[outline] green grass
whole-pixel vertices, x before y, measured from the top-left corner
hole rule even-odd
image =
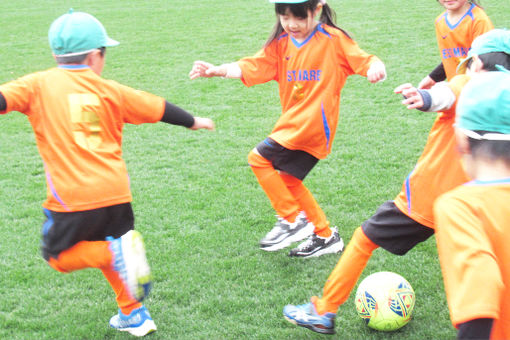
[[[256,52],[264,43],[274,23],[273,7],[264,0],[168,1],[31,0],[22,6],[16,1],[3,1],[0,11],[3,22],[0,43],[0,83],[54,65],[47,42],[48,25],[70,7],[92,13],[103,22],[110,36],[122,44],[108,50],[104,76],[159,95],[197,115],[213,118],[218,126],[216,132],[192,131],[164,124],[125,127],[124,154],[131,177],[137,229],[143,233],[155,280],[153,292],[146,303],[159,329],[150,339],[317,339],[325,337],[284,322],[281,311],[286,303],[304,303],[312,295],[319,295],[339,256],[305,260],[287,258],[286,252],[266,253],[259,250],[256,243],[274,224],[274,212],[246,163],[247,153],[269,133],[280,112],[276,83],[246,88],[238,81],[217,79],[189,81],[187,75],[194,60],[200,59],[215,63],[229,62]],[[332,154],[315,168],[305,182],[347,242],[355,228],[386,200],[394,198],[422,150],[435,115],[406,110],[391,90],[403,82],[416,83],[439,62],[432,21],[442,11],[436,1],[358,0],[328,0],[337,13],[339,25],[349,31],[364,49],[384,59],[389,75],[386,82],[374,85],[357,76],[349,78],[343,92],[340,122]],[[64,275],[52,270],[39,255],[39,236],[43,217],[40,205],[45,196],[45,178],[29,123],[23,115],[16,113],[0,117],[0,255],[0,339],[116,339],[131,338],[108,328],[108,319],[117,311],[113,293],[99,271],[91,269]],[[413,321],[396,333],[380,333],[367,329],[356,314],[352,297],[339,309],[335,339],[454,339],[433,238],[400,258],[377,249],[362,277],[383,269],[403,274],[413,286],[418,297]],[[496,27],[507,24],[510,4],[507,0],[496,0],[483,2]]]

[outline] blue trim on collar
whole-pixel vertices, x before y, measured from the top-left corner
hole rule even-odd
[[[484,185],[503,184],[510,184],[510,177],[506,178],[491,180],[474,180],[467,184],[480,185]]]
[[[58,68],[69,69],[82,69],[91,68],[87,65],[83,64],[60,64],[59,63]]]
[[[460,18],[456,24],[453,25],[452,26],[448,20],[446,12],[444,16],[445,17],[445,21],[447,25],[450,29],[455,29],[462,21],[466,16],[470,16],[473,20],[474,18],[474,17],[472,13],[472,9],[476,6],[475,5],[473,2],[470,7],[466,13]]]
[[[288,33],[285,33],[281,35],[278,37],[278,40],[282,40],[280,39],[284,38],[288,36]]]
[[[300,43],[292,37],[291,36],[291,40],[296,47],[299,48],[306,44],[315,34],[319,29],[319,26],[321,26],[321,24],[318,24],[313,31],[304,41]]]

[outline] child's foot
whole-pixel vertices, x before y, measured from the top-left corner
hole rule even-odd
[[[120,331],[126,331],[135,336],[141,337],[158,330],[148,311],[144,306],[139,308],[132,311],[129,315],[124,315],[119,309],[119,313],[111,318],[109,323],[110,327],[114,328]]]
[[[114,268],[119,274],[130,293],[136,300],[141,301],[148,295],[151,287],[151,277],[150,268],[147,262],[143,239],[140,233],[134,230],[131,230],[119,238],[115,239],[108,237],[107,240],[110,241],[110,248],[113,253],[113,264]]]
[[[336,227],[332,229],[332,233],[330,237],[326,238],[321,237],[315,234],[313,234],[306,240],[295,248],[289,252],[289,256],[294,256],[307,258],[308,257],[317,257],[325,254],[332,253],[337,253],[342,251],[344,247],[344,243],[338,232]]]
[[[314,228],[313,224],[309,222],[303,213],[300,213],[296,219],[296,221],[292,223],[280,217],[271,231],[267,233],[265,237],[260,242],[260,249],[267,251],[276,251],[284,248],[295,242],[300,241],[307,237],[313,232]]]
[[[312,302],[302,305],[288,305],[284,307],[283,312],[284,318],[288,321],[296,325],[307,328],[313,331],[324,334],[335,334],[334,325],[336,314],[332,313],[326,313],[320,316],[317,312],[314,304]]]

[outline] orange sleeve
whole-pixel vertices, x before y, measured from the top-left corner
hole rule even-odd
[[[338,56],[341,68],[344,69],[347,75],[357,74],[359,75],[366,76],[371,64],[376,61],[380,61],[380,59],[373,55],[369,54],[360,48],[356,42],[344,34],[339,34],[338,37],[339,37],[338,42],[341,45],[336,49],[338,52]]]
[[[277,44],[276,38],[272,43],[259,51],[253,56],[243,58],[237,62],[242,71],[241,81],[248,87],[274,80],[278,81],[277,73],[278,69]]]
[[[7,104],[4,113],[7,113],[13,111],[17,111],[26,114],[30,111],[30,106],[31,98],[33,98],[33,87],[31,84],[35,77],[35,73],[34,73],[9,82],[0,86],[0,91],[3,95]]]
[[[120,90],[122,97],[123,121],[126,123],[134,124],[153,123],[160,121],[164,113],[165,99],[150,93],[144,91],[138,90],[116,83],[116,87]]]
[[[482,222],[472,204],[467,203],[462,199],[447,193],[436,201],[434,212],[437,225],[436,230],[436,236],[439,256],[452,323],[456,326],[464,322],[478,318],[498,318],[500,298],[504,288],[503,280],[489,239],[483,228]]]

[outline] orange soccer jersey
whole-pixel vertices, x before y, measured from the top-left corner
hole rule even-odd
[[[82,65],[56,67],[45,71],[34,73],[0,86],[0,91],[6,99],[8,109],[4,112],[18,111],[27,115],[34,131],[37,145],[44,164],[47,183],[47,198],[43,205],[47,209],[55,211],[79,211],[93,209],[132,201],[126,166],[122,158],[121,142],[124,123],[140,124],[146,122],[158,122],[164,113],[164,99],[146,92],[138,91],[110,80],[106,80],[95,74],[89,67]]]
[[[319,159],[323,159],[330,153],[338,122],[340,101],[340,93],[348,76],[355,74],[366,76],[369,66],[379,58],[362,51],[355,42],[340,30],[320,23],[312,35],[300,44],[285,32],[254,56],[241,59],[238,63],[242,71],[242,80],[246,87],[274,80],[279,83],[279,91],[282,108],[282,114],[269,137],[288,149],[305,151]]]
[[[490,318],[495,319],[490,339],[510,339],[510,247],[510,178],[497,181],[474,181],[461,186],[445,194],[438,199],[435,205],[437,225],[436,235],[440,262],[444,278],[445,288],[452,322],[456,327],[460,324],[477,318]]]
[[[458,22],[454,23],[449,22],[446,11],[439,15],[435,21],[436,37],[445,72],[448,80],[450,80],[455,76],[457,67],[461,59],[466,58],[472,42],[476,37],[493,29],[493,24],[483,10],[473,3],[467,12]]]
[[[433,203],[438,196],[451,189],[468,181],[469,179],[462,168],[459,155],[457,151],[453,125],[455,121],[455,114],[456,104],[449,109],[439,113],[432,127],[424,150],[415,167],[403,183],[402,190],[394,200],[395,205],[404,213],[416,221],[430,228],[434,228]],[[465,75],[458,75],[448,84],[458,98],[461,90],[470,78]]]

